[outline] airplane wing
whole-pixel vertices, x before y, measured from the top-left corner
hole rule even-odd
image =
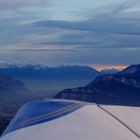
[[[19,110],[17,114],[4,132],[0,140],[140,140],[140,128],[139,124],[140,112],[140,108],[136,107],[112,106],[98,105],[90,103],[73,101],[63,100],[37,100],[39,101],[34,101],[26,104]]]

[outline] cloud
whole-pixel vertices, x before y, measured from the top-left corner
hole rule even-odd
[[[105,7],[98,8],[98,10],[97,14],[91,14],[93,15],[86,20],[84,21],[76,21],[74,22],[58,20],[44,20],[33,23],[33,24],[35,27],[50,28],[56,28],[65,29],[82,31],[86,31],[102,33],[111,33],[122,34],[139,35],[140,33],[140,23],[139,25],[140,16],[139,18],[140,11],[136,10],[135,12],[133,11],[129,12],[131,11],[128,10],[140,4],[140,1],[138,0],[129,0],[117,5],[115,4],[110,5]],[[129,11],[124,12],[122,11],[127,10]],[[130,14],[131,12],[131,16]]]
[[[37,28],[39,27],[45,30],[46,29],[50,28],[55,29],[59,29],[63,31],[67,30],[72,32],[66,32],[66,34],[60,36],[56,39],[51,41],[43,41],[38,42],[38,44],[43,45],[59,45],[64,46],[75,45],[75,47],[80,49],[81,48],[89,49],[96,48],[115,48],[113,49],[120,48],[139,48],[140,46],[140,23],[139,25],[140,16],[139,18],[140,11],[129,11],[129,9],[133,8],[134,5],[139,4],[139,0],[136,0],[132,1],[127,1],[121,4],[108,6],[106,10],[104,6],[103,11],[94,15],[94,14],[86,20],[82,21],[72,21],[74,22],[55,20],[45,20],[33,23],[33,26]]]
[[[88,45],[86,46],[90,45],[94,45],[98,42],[90,41],[77,41],[69,40],[71,41],[66,40],[68,41],[64,41],[54,42],[56,41],[50,42],[39,42],[34,44],[45,45],[55,45],[64,46],[62,45],[66,46],[67,44],[67,46],[78,45]]]
[[[3,11],[8,10],[14,10],[27,6],[42,6],[48,4],[48,0],[0,0],[0,10],[5,10]]]
[[[140,1],[138,0],[128,0],[122,3],[118,6],[117,5],[116,9],[113,10],[113,13],[119,13],[129,9],[130,8],[131,8],[137,4],[140,4]]]
[[[93,18],[86,21],[79,22],[75,22],[59,21],[41,21],[34,23],[35,26],[47,28],[56,28],[67,29],[83,31],[87,31],[103,33],[110,33],[127,34],[134,34],[139,35],[140,33],[140,27],[139,22],[140,18],[138,17],[132,17],[125,15],[123,18],[120,14],[120,17],[116,16],[109,15],[105,15],[101,17],[100,16],[96,17],[93,17]]]
[[[121,4],[115,5],[110,5],[110,8],[105,9],[101,12],[94,15],[94,14],[86,20],[82,21],[77,21],[69,22],[71,21],[51,20],[41,20],[37,22],[33,22],[32,24],[22,24],[14,23],[14,20],[4,21],[0,23],[0,27],[3,31],[3,34],[0,34],[2,39],[2,43],[6,42],[6,44],[10,43],[25,42],[29,45],[26,46],[44,46],[48,47],[50,45],[55,45],[63,48],[66,47],[74,47],[79,49],[84,48],[92,49],[93,48],[121,48],[136,48],[140,47],[140,37],[139,39],[140,31],[140,26],[139,22],[140,18],[138,13],[140,13],[139,11],[135,12],[126,12],[122,13],[123,9],[128,9],[137,2],[128,1]],[[7,37],[9,38],[7,41]],[[119,12],[116,11],[121,11]],[[20,43],[19,46],[20,48]]]
[[[31,48],[33,49],[11,49],[11,51],[24,52],[71,52],[69,53],[74,52],[78,51],[79,50],[65,49],[43,49],[39,48],[41,49]]]
[[[26,55],[36,54],[37,58],[33,61],[39,62],[44,61],[55,63],[86,63],[90,64],[97,63],[111,63],[109,64],[120,62],[124,64],[134,62],[138,62],[139,58],[140,44],[140,23],[139,25],[140,17],[140,10],[135,8],[136,2],[131,1],[127,1],[121,4],[113,4],[98,8],[96,12],[92,11],[88,11],[89,13],[88,18],[81,20],[51,20],[44,16],[45,18],[40,18],[40,14],[44,15],[47,13],[39,13],[37,20],[32,17],[34,13],[29,16],[33,18],[28,21],[27,18],[28,16],[23,11],[25,18],[19,16],[19,19],[13,18],[8,19],[8,21],[6,17],[5,19],[0,18],[0,31],[1,29],[0,38],[1,38],[0,43],[1,48],[5,48],[10,51],[12,51],[13,57],[14,60],[14,50],[18,58],[22,54],[22,59],[27,59]],[[3,7],[6,7],[11,10],[30,6],[35,6],[40,0],[22,1],[18,4],[17,1],[19,0],[14,0],[8,4],[8,0],[3,3]],[[2,2],[0,1],[1,8]]]

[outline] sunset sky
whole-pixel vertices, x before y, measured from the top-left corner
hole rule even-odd
[[[89,65],[99,71],[109,69],[116,69],[121,71],[122,70],[128,67],[128,65],[114,65],[116,64],[112,65],[114,64],[111,65],[107,64],[103,65],[93,64],[94,65]]]
[[[50,65],[60,65],[64,64],[69,65],[88,65],[106,67],[116,67],[121,68],[126,66],[132,64],[140,63],[140,0],[68,0],[0,0],[0,62],[13,63],[22,63],[26,64],[28,63],[37,64],[35,63]]]

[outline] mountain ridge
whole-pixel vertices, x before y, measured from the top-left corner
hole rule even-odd
[[[140,64],[134,64],[136,65],[131,65],[125,69],[117,73],[119,74],[116,75],[120,76],[124,75],[127,76],[131,76],[135,77],[133,76],[140,77]]]
[[[135,71],[138,73],[138,77],[137,75],[134,76],[133,74],[135,73],[131,73],[131,77],[130,75],[120,74],[121,72],[118,73],[114,75],[107,75],[99,76],[94,80],[90,83],[84,87],[74,88],[70,89],[66,89],[61,92],[60,92],[54,96],[54,98],[58,98],[69,99],[86,101],[98,103],[103,104],[111,104],[130,105],[140,105],[140,82],[139,71]],[[131,66],[122,71],[124,74],[127,69],[131,70]]]

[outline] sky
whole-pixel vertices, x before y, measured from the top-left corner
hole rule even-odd
[[[140,0],[78,0],[0,0],[0,63],[17,63],[30,64],[63,65],[72,65],[113,66],[124,67],[131,64],[135,64],[140,63]]]

